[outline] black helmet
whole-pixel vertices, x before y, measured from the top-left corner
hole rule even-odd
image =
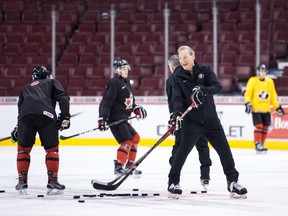
[[[130,65],[125,59],[121,59],[123,60],[115,60],[113,64],[114,73],[118,75],[119,75],[119,74],[121,67],[128,65],[126,66],[128,66],[128,70],[131,70]]]
[[[268,72],[268,70],[265,64],[261,64],[257,67],[257,71],[263,71]]]
[[[35,67],[32,72],[32,79],[34,80],[43,79],[47,79],[51,78],[50,75],[51,77],[51,72],[47,70],[47,68],[43,66],[37,66],[39,67]]]

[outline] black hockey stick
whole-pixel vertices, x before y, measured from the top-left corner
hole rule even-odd
[[[98,127],[96,128],[95,128],[79,133],[73,135],[67,136],[60,135],[60,139],[63,140],[69,139],[77,136],[92,132],[99,129],[99,127]],[[137,117],[138,116],[134,116],[132,117],[131,117],[119,120],[111,123],[107,125],[109,127],[117,125],[124,122],[132,119]]]
[[[150,149],[140,158],[135,162],[128,172],[126,172],[114,179],[113,181],[105,183],[106,182],[101,182],[96,180],[92,180],[91,183],[95,189],[102,190],[106,190],[108,191],[115,190],[130,176],[133,172],[143,161],[154,149],[158,146],[168,137],[169,137],[173,130],[172,126]],[[182,120],[187,113],[195,107],[196,107],[195,103],[193,102],[186,110],[181,116]],[[116,181],[121,180],[118,182]]]
[[[8,137],[1,138],[0,141],[1,142],[7,140],[11,138],[11,136],[6,136]]]

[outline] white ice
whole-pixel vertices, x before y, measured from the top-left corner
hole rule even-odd
[[[67,185],[64,195],[52,196],[46,195],[46,188],[47,180],[45,164],[45,152],[41,147],[35,146],[31,153],[31,164],[29,174],[28,195],[19,195],[15,188],[17,182],[16,159],[16,147],[4,147],[0,148],[0,190],[5,190],[5,193],[0,193],[0,216],[7,216],[27,215],[31,216],[48,215],[65,215],[69,216],[78,215],[130,215],[137,216],[142,215],[149,216],[169,215],[178,216],[192,215],[235,216],[272,216],[288,216],[288,151],[269,150],[267,155],[257,155],[253,149],[232,149],[237,169],[240,174],[239,183],[248,188],[248,198],[244,200],[230,199],[226,186],[226,180],[218,156],[212,148],[211,155],[213,162],[211,169],[211,179],[207,195],[199,193],[203,189],[200,184],[198,155],[196,149],[192,150],[182,170],[181,183],[183,194],[179,200],[172,200],[167,198],[167,177],[169,170],[168,160],[172,147],[158,147],[137,167],[143,171],[142,177],[137,179],[130,177],[115,191],[99,191],[94,189],[90,183],[92,179],[104,181],[109,181],[113,179],[113,161],[116,154],[117,146],[101,147],[60,146],[60,159],[59,182]],[[82,195],[99,195],[100,193],[117,194],[130,193],[132,196],[120,197],[122,196],[86,197]],[[150,148],[139,146],[138,157],[144,154]],[[84,203],[79,203],[77,199],[73,199],[77,194]],[[198,194],[191,194],[190,191],[198,191]],[[146,192],[149,196],[141,196]],[[133,189],[140,189],[134,192]],[[133,197],[132,194],[139,194]],[[45,195],[39,198],[38,195]]]

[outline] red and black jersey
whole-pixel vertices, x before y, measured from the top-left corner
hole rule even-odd
[[[64,116],[69,115],[70,110],[69,109],[69,102],[70,98],[60,82],[54,79],[40,79],[34,81],[31,83],[25,85],[21,90],[18,103],[18,121],[24,117],[31,114],[36,115],[43,115],[47,116],[56,121],[57,118],[55,110],[56,102],[59,102],[59,107],[61,112]]]
[[[102,117],[108,119],[108,123],[121,119],[126,118],[130,116],[134,106],[135,106],[135,102],[134,97],[131,91],[131,87],[130,80],[126,78],[125,79],[120,76],[119,77],[115,77],[109,80],[106,87],[104,94],[99,106],[99,117]]]

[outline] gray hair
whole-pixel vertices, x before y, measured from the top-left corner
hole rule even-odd
[[[175,68],[180,65],[179,59],[178,55],[172,55],[168,60],[168,64],[170,65],[174,68]]]
[[[194,50],[190,47],[186,45],[182,46],[180,46],[177,51],[178,51],[178,54],[180,51],[187,50],[191,55],[195,55],[195,54]]]

